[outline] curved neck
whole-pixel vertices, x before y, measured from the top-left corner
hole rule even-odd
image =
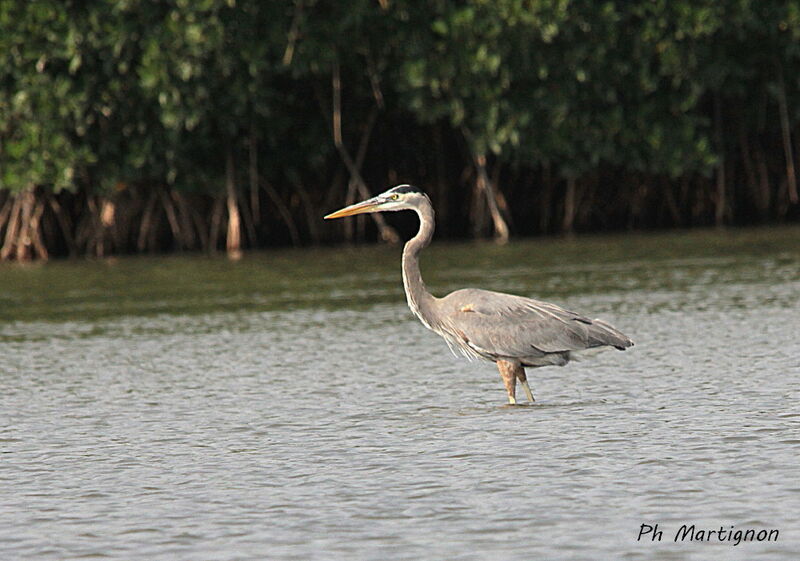
[[[418,257],[421,250],[429,245],[433,236],[435,225],[435,215],[432,207],[428,201],[416,209],[420,222],[419,232],[404,245],[402,260],[403,281],[409,307],[428,328],[432,328],[432,306],[435,299],[427,290],[421,276]]]

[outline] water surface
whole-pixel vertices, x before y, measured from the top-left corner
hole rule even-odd
[[[589,361],[528,372],[538,404],[509,408],[495,366],[453,358],[442,340],[419,325],[404,305],[397,248],[374,247],[259,253],[236,263],[210,258],[145,258],[0,267],[0,556],[4,559],[411,559],[751,559],[794,560],[800,547],[800,378],[800,229],[636,235],[519,242],[506,246],[434,244],[421,259],[427,284],[436,295],[469,285],[538,297],[611,322],[637,342],[628,352],[606,352]],[[779,528],[777,543],[672,543],[673,535],[684,522],[702,528]],[[636,542],[641,523],[660,524],[662,543]]]

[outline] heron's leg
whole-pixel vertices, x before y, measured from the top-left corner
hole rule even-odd
[[[524,367],[520,365],[516,370],[516,376],[520,382],[520,384],[525,392],[527,398],[529,402],[533,403],[535,400],[531,390],[528,384],[526,374]]]
[[[516,366],[509,362],[502,360],[498,360],[497,365],[507,391],[508,395],[509,404],[515,405],[516,403],[515,395],[516,387]]]

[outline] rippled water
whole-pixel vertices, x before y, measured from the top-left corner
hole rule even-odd
[[[163,258],[0,267],[0,559],[449,559],[750,559],[795,560],[800,549],[800,229],[662,234],[515,243],[508,246],[435,244],[423,257],[423,273],[435,294],[472,285],[544,298],[612,322],[638,343],[629,352],[607,352],[589,361],[528,371],[538,404],[509,408],[495,365],[469,363],[451,356],[442,340],[424,329],[404,307],[397,248],[362,248],[253,255],[238,263],[202,258]],[[779,528],[777,543],[673,543],[674,534],[684,522],[702,528]],[[636,541],[642,523],[660,524],[663,542]]]

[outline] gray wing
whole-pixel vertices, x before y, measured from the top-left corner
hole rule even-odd
[[[527,357],[536,357],[554,353],[563,353],[609,345],[622,350],[634,344],[630,339],[610,325],[600,320],[592,320],[553,304],[518,296],[477,289],[464,289],[452,293],[438,301],[442,328],[453,341],[479,355],[492,360],[498,358],[523,359]]]

